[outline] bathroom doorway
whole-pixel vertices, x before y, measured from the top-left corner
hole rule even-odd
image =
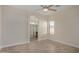
[[[30,16],[30,41],[33,41],[38,40],[38,18],[35,17],[37,16]]]

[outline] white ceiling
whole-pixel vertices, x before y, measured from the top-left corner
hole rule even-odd
[[[51,11],[45,12],[42,10],[37,10],[43,8],[39,5],[10,5],[13,7],[20,8],[18,9],[26,10],[39,13],[45,15],[53,14],[59,12],[60,11],[64,11],[62,10],[72,7],[69,5],[60,5],[60,7],[56,7],[52,6],[51,8],[53,9],[57,9],[57,11],[55,12]]]

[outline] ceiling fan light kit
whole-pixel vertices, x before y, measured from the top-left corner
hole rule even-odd
[[[47,11],[49,10],[45,8],[44,10],[43,8],[43,11]]]
[[[52,11],[56,12],[56,9],[51,8],[54,7],[52,6],[57,7],[56,5],[41,5],[41,6],[43,10],[43,11],[47,12],[45,11]]]

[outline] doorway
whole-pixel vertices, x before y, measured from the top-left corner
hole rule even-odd
[[[38,18],[35,16],[30,16],[30,22],[29,20],[30,26],[30,41],[33,41],[38,40]]]

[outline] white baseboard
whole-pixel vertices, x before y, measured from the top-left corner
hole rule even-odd
[[[74,47],[79,48],[79,46],[77,45],[66,42],[61,41],[52,39],[49,40],[55,41],[66,45],[68,45]]]
[[[7,45],[2,46],[1,49],[4,48],[14,46],[24,44],[29,43],[27,42],[18,42],[20,43],[16,43]]]

